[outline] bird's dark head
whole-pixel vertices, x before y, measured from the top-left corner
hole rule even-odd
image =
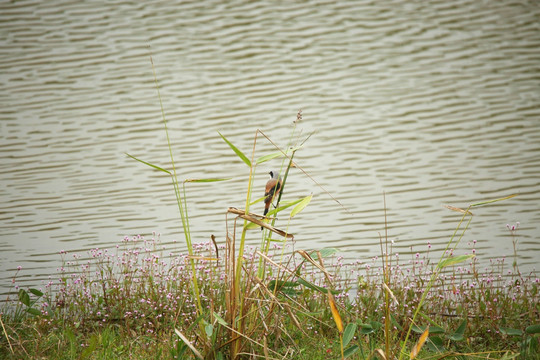
[[[278,179],[279,177],[279,171],[273,170],[269,172],[270,177],[273,179]]]
[[[276,180],[280,179],[279,172],[280,171],[273,170],[269,172],[270,175],[272,179],[276,179]]]

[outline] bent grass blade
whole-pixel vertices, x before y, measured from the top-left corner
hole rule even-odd
[[[329,289],[327,293],[329,303],[332,314],[333,317],[336,324],[336,326],[340,334],[340,336],[344,333],[344,328],[342,320],[338,310],[333,296]]]
[[[473,215],[470,211],[466,210],[456,207],[449,205],[442,205],[445,207],[450,210],[466,214]]]
[[[170,175],[172,175],[170,171],[164,169],[158,166],[147,162],[137,158],[127,153],[125,153],[127,156],[148,166],[166,173]]]
[[[211,178],[207,179],[188,179],[184,180],[184,183],[189,182],[198,183],[202,183],[215,182],[231,180],[233,178]]]
[[[177,329],[175,329],[175,332],[180,338],[190,349],[193,353],[198,359],[204,360],[204,358],[201,354],[186,337]]]
[[[295,206],[291,212],[290,216],[291,218],[293,217],[302,211],[310,202],[313,196],[314,195],[310,195],[302,199],[299,204]]]
[[[416,358],[427,339],[429,335],[429,327],[426,327],[426,329],[421,336],[416,344],[411,351],[410,355],[410,359],[412,360]]]
[[[251,162],[242,151],[241,151],[235,146],[223,135],[219,132],[218,133],[221,137],[229,146],[242,160],[248,167],[252,167]]]
[[[256,166],[265,162],[281,156],[285,156],[292,152],[294,153],[296,151],[302,147],[301,145],[287,150],[285,153],[280,151],[262,156],[258,158],[255,162]]]
[[[511,194],[513,195],[506,196],[506,197],[489,200],[480,202],[473,204],[470,205],[470,207],[476,207],[481,206],[492,203],[509,199],[514,197],[518,195],[519,194]]]
[[[448,258],[440,262],[437,266],[439,269],[459,263],[463,262],[467,260],[475,257],[475,255],[473,254],[468,254],[470,255],[465,255],[455,256]]]
[[[281,206],[278,207],[269,211],[266,216],[270,216],[278,213],[286,209],[299,203],[303,200],[303,198],[292,201],[280,204]],[[261,200],[265,198],[263,196],[263,198]]]

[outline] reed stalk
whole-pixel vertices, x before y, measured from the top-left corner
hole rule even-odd
[[[420,312],[428,294],[440,273],[445,266],[445,260],[449,259],[451,255],[448,254],[448,250],[453,243],[459,231],[467,216],[469,215],[470,217],[458,238],[452,248],[452,250],[458,246],[473,219],[473,215],[470,211],[470,209],[492,203],[508,199],[517,195],[511,195],[506,197],[470,204],[466,210],[458,209],[460,208],[448,207],[451,209],[463,213],[463,214],[460,220],[441,255],[436,267],[431,276],[429,281],[422,294],[420,301],[413,314],[411,321],[411,325],[408,329],[399,355],[400,360],[407,355],[405,348],[408,342],[412,328],[412,324],[414,324],[416,319]],[[463,259],[469,258],[471,257],[463,257]],[[453,265],[456,262],[452,262]]]

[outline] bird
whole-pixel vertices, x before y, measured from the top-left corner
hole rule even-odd
[[[265,201],[264,199],[265,204],[264,215],[268,213],[270,205],[273,201],[273,200],[279,193],[281,189],[282,184],[282,180],[277,171],[274,170],[269,172],[271,179],[266,183],[265,194]]]

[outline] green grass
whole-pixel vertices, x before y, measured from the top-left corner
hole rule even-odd
[[[161,250],[159,238],[147,239],[141,237],[125,238],[116,249],[94,249],[84,256],[63,253],[64,265],[60,270],[61,282],[46,286],[40,298],[26,291],[31,300],[38,300],[31,308],[39,310],[40,316],[27,313],[28,306],[16,299],[4,304],[2,319],[5,331],[1,340],[0,358],[12,359],[27,358],[90,359],[130,358],[151,359],[174,358],[185,346],[174,333],[175,328],[183,332],[197,348],[202,349],[198,334],[197,306],[190,291],[191,267],[186,265],[188,255],[171,255]],[[513,268],[500,258],[487,268],[479,270],[477,258],[438,275],[424,302],[421,313],[410,338],[417,339],[426,326],[430,326],[430,338],[420,353],[420,359],[446,355],[450,358],[461,358],[457,354],[475,354],[476,358],[502,358],[507,352],[528,359],[538,356],[538,335],[527,328],[538,323],[539,306],[538,279],[532,275],[508,273]],[[238,358],[249,357],[241,353],[257,354],[264,357],[266,340],[269,358],[312,359],[334,359],[340,357],[339,338],[325,294],[300,284],[292,278],[275,292],[275,300],[258,284],[247,280],[255,274],[259,259],[254,249],[248,248],[245,255],[245,297],[257,298],[259,306],[247,315],[255,317],[265,325],[245,329],[249,339],[241,349]],[[349,346],[359,347],[350,359],[367,359],[377,349],[385,349],[385,295],[381,290],[382,266],[378,257],[365,262],[344,263],[338,253],[325,259],[325,267],[335,285],[335,296],[344,324],[356,324],[358,329]],[[395,354],[403,342],[414,311],[420,302],[423,291],[435,268],[428,260],[427,254],[420,256],[411,253],[405,260],[393,253],[390,286],[397,303],[390,304],[391,313],[389,338]],[[225,318],[225,302],[230,291],[223,266],[210,261],[199,261],[195,271],[201,285],[201,303],[208,321],[205,332],[215,332],[214,348],[205,354],[208,358],[218,357],[229,358],[228,351],[229,332],[213,314]],[[294,269],[301,264],[303,277],[312,285],[325,286],[326,281],[317,268],[296,253],[285,257],[283,263]],[[194,254],[203,257],[216,256],[213,243],[194,245]],[[268,266],[266,288],[276,276],[279,268]],[[276,245],[267,255],[276,260],[281,257],[282,249]],[[184,358],[193,358],[189,349],[184,349]]]

